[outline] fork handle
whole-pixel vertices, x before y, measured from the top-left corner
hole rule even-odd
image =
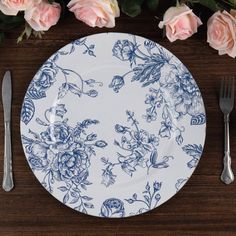
[[[221,175],[221,179],[225,184],[229,184],[233,182],[234,180],[234,175],[231,166],[230,146],[229,126],[229,114],[225,115],[224,116],[224,127],[225,133],[224,131],[225,139],[225,144],[224,151],[225,153],[223,161],[223,166],[224,164],[223,170]]]

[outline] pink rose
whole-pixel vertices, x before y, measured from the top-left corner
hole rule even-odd
[[[111,28],[115,26],[115,17],[119,17],[120,13],[118,5],[117,0],[71,0],[68,5],[69,10],[74,13],[77,19],[82,21],[86,23],[88,25],[92,27],[98,26],[99,27],[106,27]]]
[[[163,28],[165,25],[166,29],[166,35],[168,39],[172,42],[178,39],[183,40],[187,39],[195,33],[197,32],[197,28],[202,24],[201,20],[195,15],[189,7],[185,5],[175,7],[171,7],[165,12],[163,20],[159,24],[159,28]]]
[[[23,11],[27,9],[33,5],[33,2],[39,2],[39,0],[0,0],[0,11],[1,11],[6,15],[18,15],[16,14],[20,11]]]
[[[60,17],[61,9],[61,8],[60,4],[54,2],[51,4],[45,1],[43,1],[40,3],[35,5],[31,8],[25,11],[25,19],[30,26],[36,31],[47,31],[51,26],[56,25]]]
[[[236,12],[235,10],[231,10],[230,14],[226,11],[222,11],[224,12],[219,11],[215,13],[209,18],[208,22],[207,41],[211,47],[219,51],[219,55],[227,54],[235,59],[236,55]]]

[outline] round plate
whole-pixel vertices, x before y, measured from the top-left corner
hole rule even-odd
[[[58,51],[47,60],[39,70],[29,86],[24,99],[21,115],[21,135],[24,151],[31,169],[40,182],[53,196],[66,205],[80,212],[95,216],[106,217],[126,217],[143,213],[159,206],[173,196],[186,182],[196,167],[202,153],[205,137],[206,119],[204,105],[198,86],[185,66],[172,54],[161,46],[150,40],[135,35],[116,33],[105,33],[91,36],[74,41]]]

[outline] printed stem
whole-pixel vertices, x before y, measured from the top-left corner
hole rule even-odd
[[[150,204],[149,205],[150,206],[149,209],[151,209],[151,204],[152,204],[153,198],[155,196],[155,192],[154,191],[152,195],[150,194]],[[149,192],[150,193],[150,192]]]
[[[139,199],[135,200],[137,202],[141,202],[145,204],[145,205],[149,208],[145,210],[147,210],[151,209],[149,207],[149,205],[146,201],[142,200],[138,200]]]
[[[43,182],[46,183],[46,179],[47,177],[47,182],[49,190],[50,193],[52,190],[52,188],[50,182],[50,174],[52,174],[50,169],[46,174],[43,179]],[[53,178],[53,175],[52,176]]]
[[[50,122],[47,116],[47,113],[50,112],[50,109],[48,109],[44,112],[44,116],[46,120],[48,123],[49,125],[50,123]]]
[[[138,56],[135,52],[135,55],[139,58],[143,60],[146,60],[144,59],[148,57],[149,59],[150,56],[145,54],[139,49],[137,43],[136,38],[133,34],[133,41],[137,51],[143,56],[145,57]]]
[[[77,195],[78,193],[78,200],[79,198],[81,202],[80,207],[82,204],[83,209],[85,209],[86,211],[83,200],[80,193],[81,192],[80,189],[79,190],[80,192],[76,192]],[[72,180],[72,184],[68,190],[68,192],[66,192],[71,194],[71,189],[74,185],[77,190],[78,188],[78,187]]]
[[[84,45],[88,51],[89,50],[90,50],[88,46],[84,43],[80,46]]]
[[[152,107],[151,114],[153,114],[156,109],[156,102]]]
[[[131,152],[130,156],[131,155],[133,154],[133,150],[136,149],[134,147],[130,149],[129,149],[122,147],[119,143],[118,146],[122,149],[126,151],[130,151]],[[128,156],[129,156],[129,155],[128,154]]]
[[[66,83],[67,83],[67,77],[66,72],[69,72],[75,74],[78,78],[79,80],[80,78],[81,84],[81,93],[84,94],[86,93],[83,91],[84,87],[84,81],[78,73],[72,70],[68,69],[64,69],[59,66],[55,63],[54,63],[58,69],[62,70],[61,71],[64,75]]]
[[[123,78],[129,74],[134,72],[133,71],[132,69],[131,71],[130,71],[126,73],[122,76]]]
[[[140,59],[144,61],[146,59],[144,57],[140,56],[139,55],[135,53],[135,56]],[[137,51],[141,52],[138,48]]]
[[[139,128],[137,124],[137,121],[133,118],[134,117],[129,115],[129,118],[133,121],[133,125],[134,125],[136,130],[138,133],[139,139],[140,137],[140,132]]]

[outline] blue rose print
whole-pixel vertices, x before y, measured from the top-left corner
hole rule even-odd
[[[104,201],[102,206],[101,209],[100,216],[105,217],[113,217],[115,218],[124,217],[125,215],[124,203],[120,200],[116,198],[111,198]]]

